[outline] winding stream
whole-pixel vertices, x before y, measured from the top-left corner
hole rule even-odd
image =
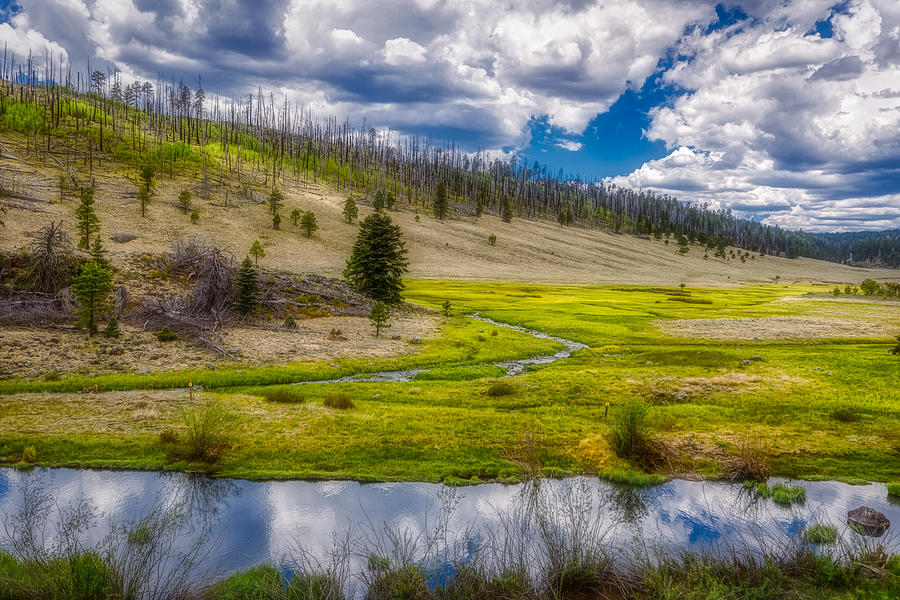
[[[476,312],[468,317],[472,319],[528,334],[534,337],[554,341],[564,345],[565,349],[551,355],[541,355],[523,359],[499,362],[492,364],[505,370],[508,377],[519,375],[531,366],[547,364],[569,358],[573,352],[590,347],[579,342],[549,335],[540,331],[495,321]],[[385,371],[358,374],[332,379],[296,382],[295,385],[377,382],[391,382],[400,383],[413,381],[417,375],[428,372],[433,369],[411,369],[407,370]]]

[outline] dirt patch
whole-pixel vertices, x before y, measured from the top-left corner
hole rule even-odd
[[[640,386],[646,389],[646,394],[654,403],[666,404],[688,402],[692,399],[719,392],[732,392],[738,390],[744,391],[803,383],[805,379],[784,375],[766,377],[759,375],[736,372],[730,372],[711,377],[661,377]]]
[[[813,339],[843,337],[888,337],[892,334],[893,328],[880,323],[832,318],[808,317],[770,317],[766,318],[712,319],[682,319],[657,322],[657,326],[665,333],[672,336],[698,338],[730,340],[770,340]]]
[[[376,358],[411,353],[422,347],[409,345],[409,339],[413,337],[424,339],[436,336],[440,319],[429,314],[393,317],[391,328],[379,338],[375,338],[367,317],[329,317],[300,321],[298,330],[293,331],[247,328],[235,328],[226,334],[227,348],[236,355],[237,360],[225,360],[218,354],[185,341],[159,342],[154,333],[120,325],[122,336],[116,340],[97,336],[89,339],[83,331],[67,328],[49,330],[32,328],[0,328],[0,378],[48,379],[74,373],[87,375],[122,372],[151,372],[242,365],[259,365],[297,361],[318,361],[347,356]],[[331,333],[340,329],[341,335]],[[400,340],[391,339],[399,334]]]

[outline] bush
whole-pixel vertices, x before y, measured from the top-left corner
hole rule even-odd
[[[191,211],[190,216],[190,220],[191,224],[198,224],[200,219],[200,214],[198,209],[195,209]]]
[[[493,397],[499,397],[513,395],[516,390],[513,385],[504,381],[498,382],[491,384],[486,392],[487,395]]]
[[[335,394],[331,394],[325,397],[323,401],[323,405],[329,408],[344,410],[355,408],[355,406],[349,396],[343,393],[337,393]]]
[[[275,387],[270,389],[266,389],[259,393],[266,400],[270,402],[285,403],[302,403],[306,401],[304,395],[295,387],[288,388],[286,387]]]
[[[216,460],[229,442],[235,418],[221,403],[212,401],[203,404],[186,408],[181,411],[180,418],[186,429],[182,442],[183,457],[190,460],[212,462]]]
[[[289,315],[284,319],[283,326],[285,329],[294,330],[298,329],[298,325],[293,315]]]
[[[641,401],[630,401],[612,410],[612,420],[608,437],[609,443],[617,456],[628,459],[640,458],[645,455],[651,446],[652,438],[647,416],[647,406]]]
[[[837,538],[837,532],[835,528],[824,524],[815,524],[805,530],[804,534],[804,538],[808,543],[815,544],[832,544],[836,542]]]
[[[490,234],[488,237],[488,241],[489,245],[493,246],[497,245],[496,244],[497,239],[495,234]]]
[[[170,330],[168,326],[164,326],[163,328],[156,332],[156,336],[159,341],[164,342],[168,342],[173,341],[177,339],[177,335]]]
[[[119,338],[121,334],[118,325],[117,319],[113,317],[108,320],[106,328],[103,331],[104,337],[114,339]]]

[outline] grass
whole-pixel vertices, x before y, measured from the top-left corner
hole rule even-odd
[[[900,482],[891,482],[887,484],[887,491],[888,495],[900,498]]]
[[[834,544],[837,540],[837,532],[835,528],[831,526],[822,524],[814,524],[804,531],[804,540],[811,544]]]
[[[151,390],[184,386],[190,377],[234,414],[253,415],[234,426],[228,450],[216,462],[217,475],[251,478],[330,478],[368,480],[515,480],[523,474],[511,456],[526,432],[540,432],[543,468],[552,474],[596,473],[614,480],[646,483],[671,475],[725,476],[729,465],[720,458],[746,438],[764,442],[767,470],[775,477],[900,481],[900,467],[895,454],[900,438],[900,395],[896,389],[896,358],[888,353],[889,339],[849,339],[721,341],[665,336],[657,325],[671,319],[805,316],[851,320],[871,319],[869,304],[806,300],[777,303],[778,298],[822,291],[821,287],[770,285],[737,288],[693,290],[693,295],[713,300],[712,306],[662,301],[672,289],[598,287],[408,281],[407,298],[437,309],[449,298],[457,315],[480,310],[484,316],[591,345],[565,361],[539,366],[508,381],[498,379],[493,362],[558,351],[559,344],[460,317],[449,318],[437,338],[424,341],[419,354],[379,360],[339,360],[337,369],[326,363],[293,363],[281,366],[142,375],[127,374],[89,378],[67,376],[58,381],[0,380],[1,392],[66,392],[4,395],[0,410],[0,456],[14,464],[25,446],[34,446],[40,465],[99,466],[126,468],[186,468],[158,438],[161,431],[181,428],[176,409],[187,402],[188,393]],[[656,443],[673,449],[673,464],[652,475],[641,472],[642,461],[617,455],[607,435],[628,404],[643,400]],[[285,384],[383,370],[435,367],[435,371],[408,383]],[[330,394],[346,394],[355,410],[324,410],[323,401]],[[103,394],[72,394],[95,384],[99,390],[143,389],[152,391]],[[153,418],[134,418],[139,396],[155,408]],[[677,402],[656,402],[657,391],[670,398],[683,389],[687,394]],[[851,406],[855,419],[835,418],[835,409]],[[514,392],[494,395],[488,390],[502,382]],[[900,314],[878,316],[900,327]],[[764,359],[740,366],[756,354]]]

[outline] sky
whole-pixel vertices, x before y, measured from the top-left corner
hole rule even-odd
[[[205,90],[230,97],[261,89],[301,102],[323,116],[332,115],[396,132],[455,142],[465,149],[513,153],[581,178],[667,194],[782,227],[824,231],[900,228],[900,0],[751,0],[723,2],[704,0],[453,0],[17,0],[0,0],[0,41],[19,56],[52,54],[84,72],[88,61],[120,70],[123,79],[156,79],[158,74],[192,83],[201,75]]]

